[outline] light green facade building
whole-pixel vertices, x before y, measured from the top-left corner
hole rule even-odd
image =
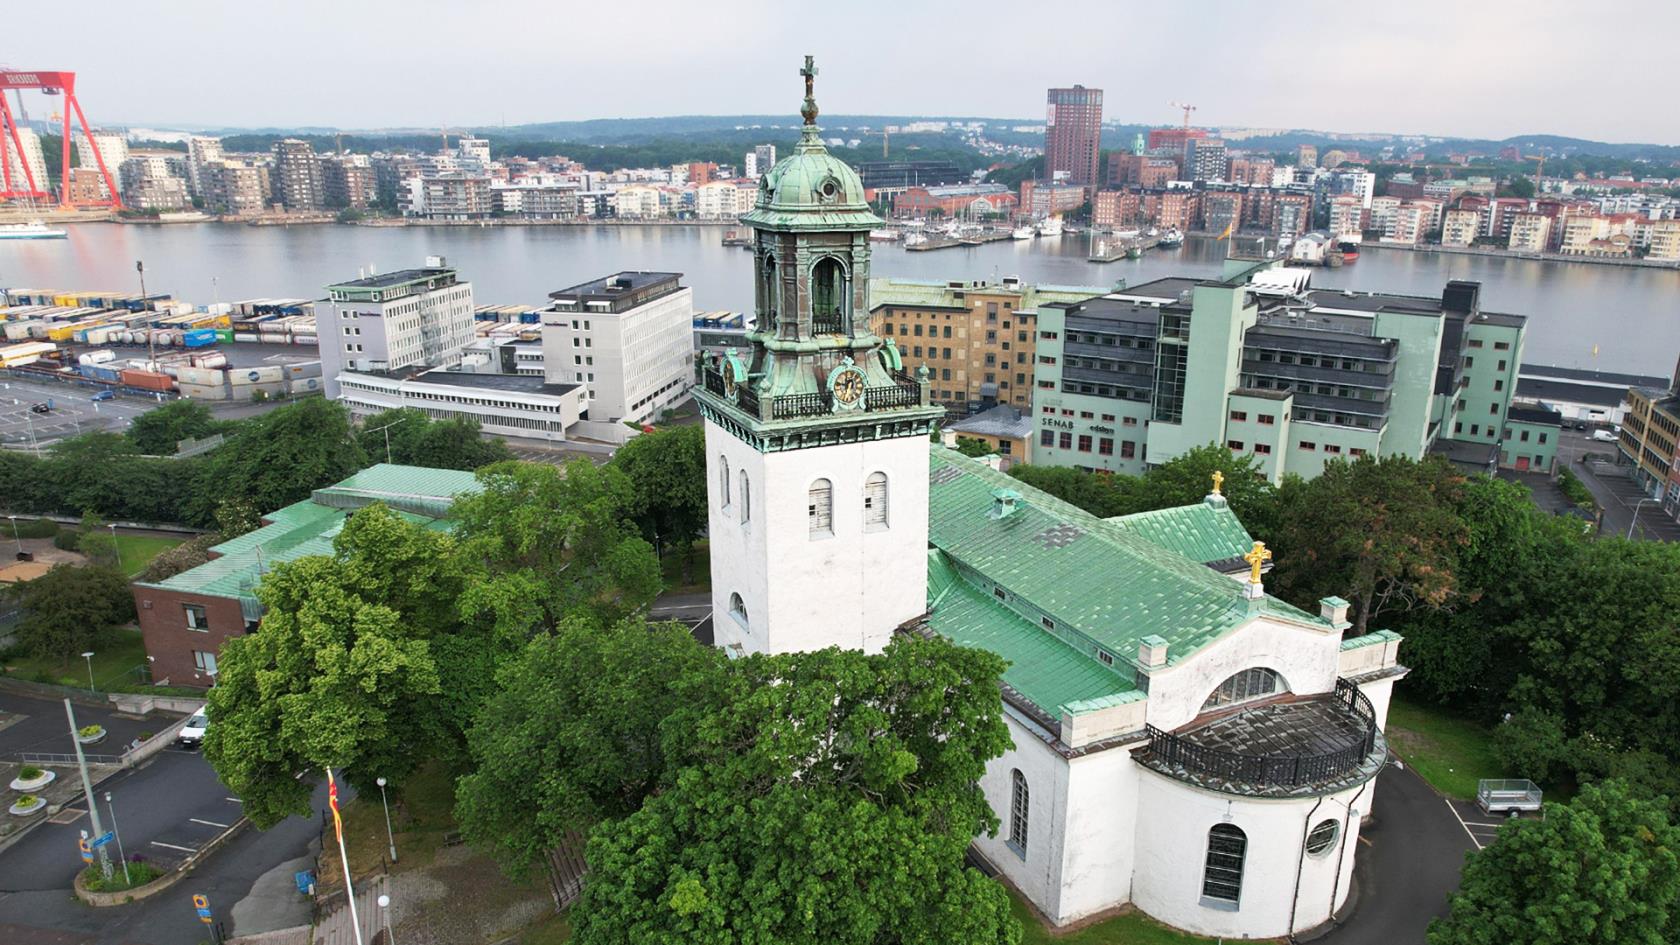
[[[1308,273],[1269,262],[1231,259],[1220,279],[1167,278],[1073,303],[1051,303],[1039,306],[1033,406],[1037,427],[1032,462],[1134,474],[1207,443],[1223,443],[1235,453],[1254,456],[1264,474],[1274,482],[1291,473],[1311,478],[1330,461],[1362,456],[1443,454],[1465,468],[1491,473],[1498,466],[1518,467],[1520,451],[1502,450],[1520,365],[1526,318],[1481,310],[1478,282],[1448,282],[1440,298],[1310,289]],[[1523,469],[1542,462],[1529,450]],[[1546,422],[1537,410],[1529,424]],[[1537,447],[1540,430],[1529,433]]]

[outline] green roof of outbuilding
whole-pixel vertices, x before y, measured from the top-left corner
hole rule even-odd
[[[969,640],[1011,632],[1002,623],[1020,625],[1056,640],[1078,659],[1101,666],[1063,639],[1085,640],[1113,655],[1117,666],[1135,664],[1139,641],[1152,634],[1168,642],[1168,663],[1178,662],[1260,614],[1318,627],[1325,621],[1271,597],[1247,601],[1242,585],[1192,559],[1059,500],[954,451],[935,448],[930,453],[930,543],[949,558],[1052,618],[1057,632],[1042,631],[1007,607],[994,605],[990,613],[966,606],[959,615],[940,613],[945,600],[957,600],[949,589],[930,615],[930,627],[944,633],[950,616]],[[1019,490],[1014,512],[1000,518],[990,515],[996,489]],[[1082,697],[1074,686],[1045,696],[1047,710]],[[988,628],[972,626],[984,620]]]
[[[268,514],[265,526],[211,548],[214,558],[204,564],[155,583],[142,585],[200,594],[254,600],[254,590],[262,574],[279,563],[313,555],[332,555],[332,544],[349,514],[374,502],[384,502],[406,520],[433,529],[447,529],[453,524],[444,518],[455,496],[480,488],[473,473],[380,463],[333,485],[316,490],[312,497]]]
[[[1252,549],[1253,539],[1226,503],[1203,502],[1194,505],[1154,510],[1105,520],[1123,531],[1142,538],[1160,547],[1204,564],[1210,564],[1238,559]]]

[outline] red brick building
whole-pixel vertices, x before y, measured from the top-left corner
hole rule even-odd
[[[1099,185],[1098,172],[1103,96],[1102,90],[1075,85],[1071,88],[1052,88],[1047,91],[1045,174],[1051,180],[1064,173],[1069,182],[1093,189]]]
[[[1132,187],[1147,189],[1164,187],[1168,182],[1180,178],[1180,163],[1178,159],[1163,156],[1117,153],[1110,156],[1107,172],[1107,186],[1115,190]]]

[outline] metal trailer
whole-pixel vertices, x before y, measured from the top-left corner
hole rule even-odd
[[[1482,779],[1478,781],[1477,800],[1478,806],[1486,813],[1506,812],[1514,815],[1519,812],[1540,810],[1542,805],[1542,790],[1529,779]]]

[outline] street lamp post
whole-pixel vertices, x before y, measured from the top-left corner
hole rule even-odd
[[[1628,540],[1632,540],[1635,525],[1636,525],[1640,509],[1645,504],[1659,500],[1648,497],[1639,500],[1636,504],[1634,508],[1633,514],[1626,537]]]
[[[90,692],[95,691],[95,685],[93,672],[91,664],[91,660],[95,653],[94,651],[87,651],[80,653],[87,662]]]
[[[123,863],[125,885],[130,883],[129,867],[123,847],[114,809],[114,804],[111,791],[106,791],[104,797],[111,816],[112,828],[119,850],[119,856]]]
[[[17,520],[15,515],[9,515],[8,518],[10,519],[18,554],[21,558],[23,551],[21,544],[21,539],[17,524]]]
[[[120,545],[117,540],[116,525],[112,522],[109,526],[111,536],[113,540],[113,547],[118,559],[119,571],[122,571],[122,554]]]
[[[380,789],[383,809],[387,828],[390,859],[393,864],[397,862],[397,853],[394,842],[394,834],[392,830],[386,793],[387,779],[382,776],[375,779],[376,783]]]

